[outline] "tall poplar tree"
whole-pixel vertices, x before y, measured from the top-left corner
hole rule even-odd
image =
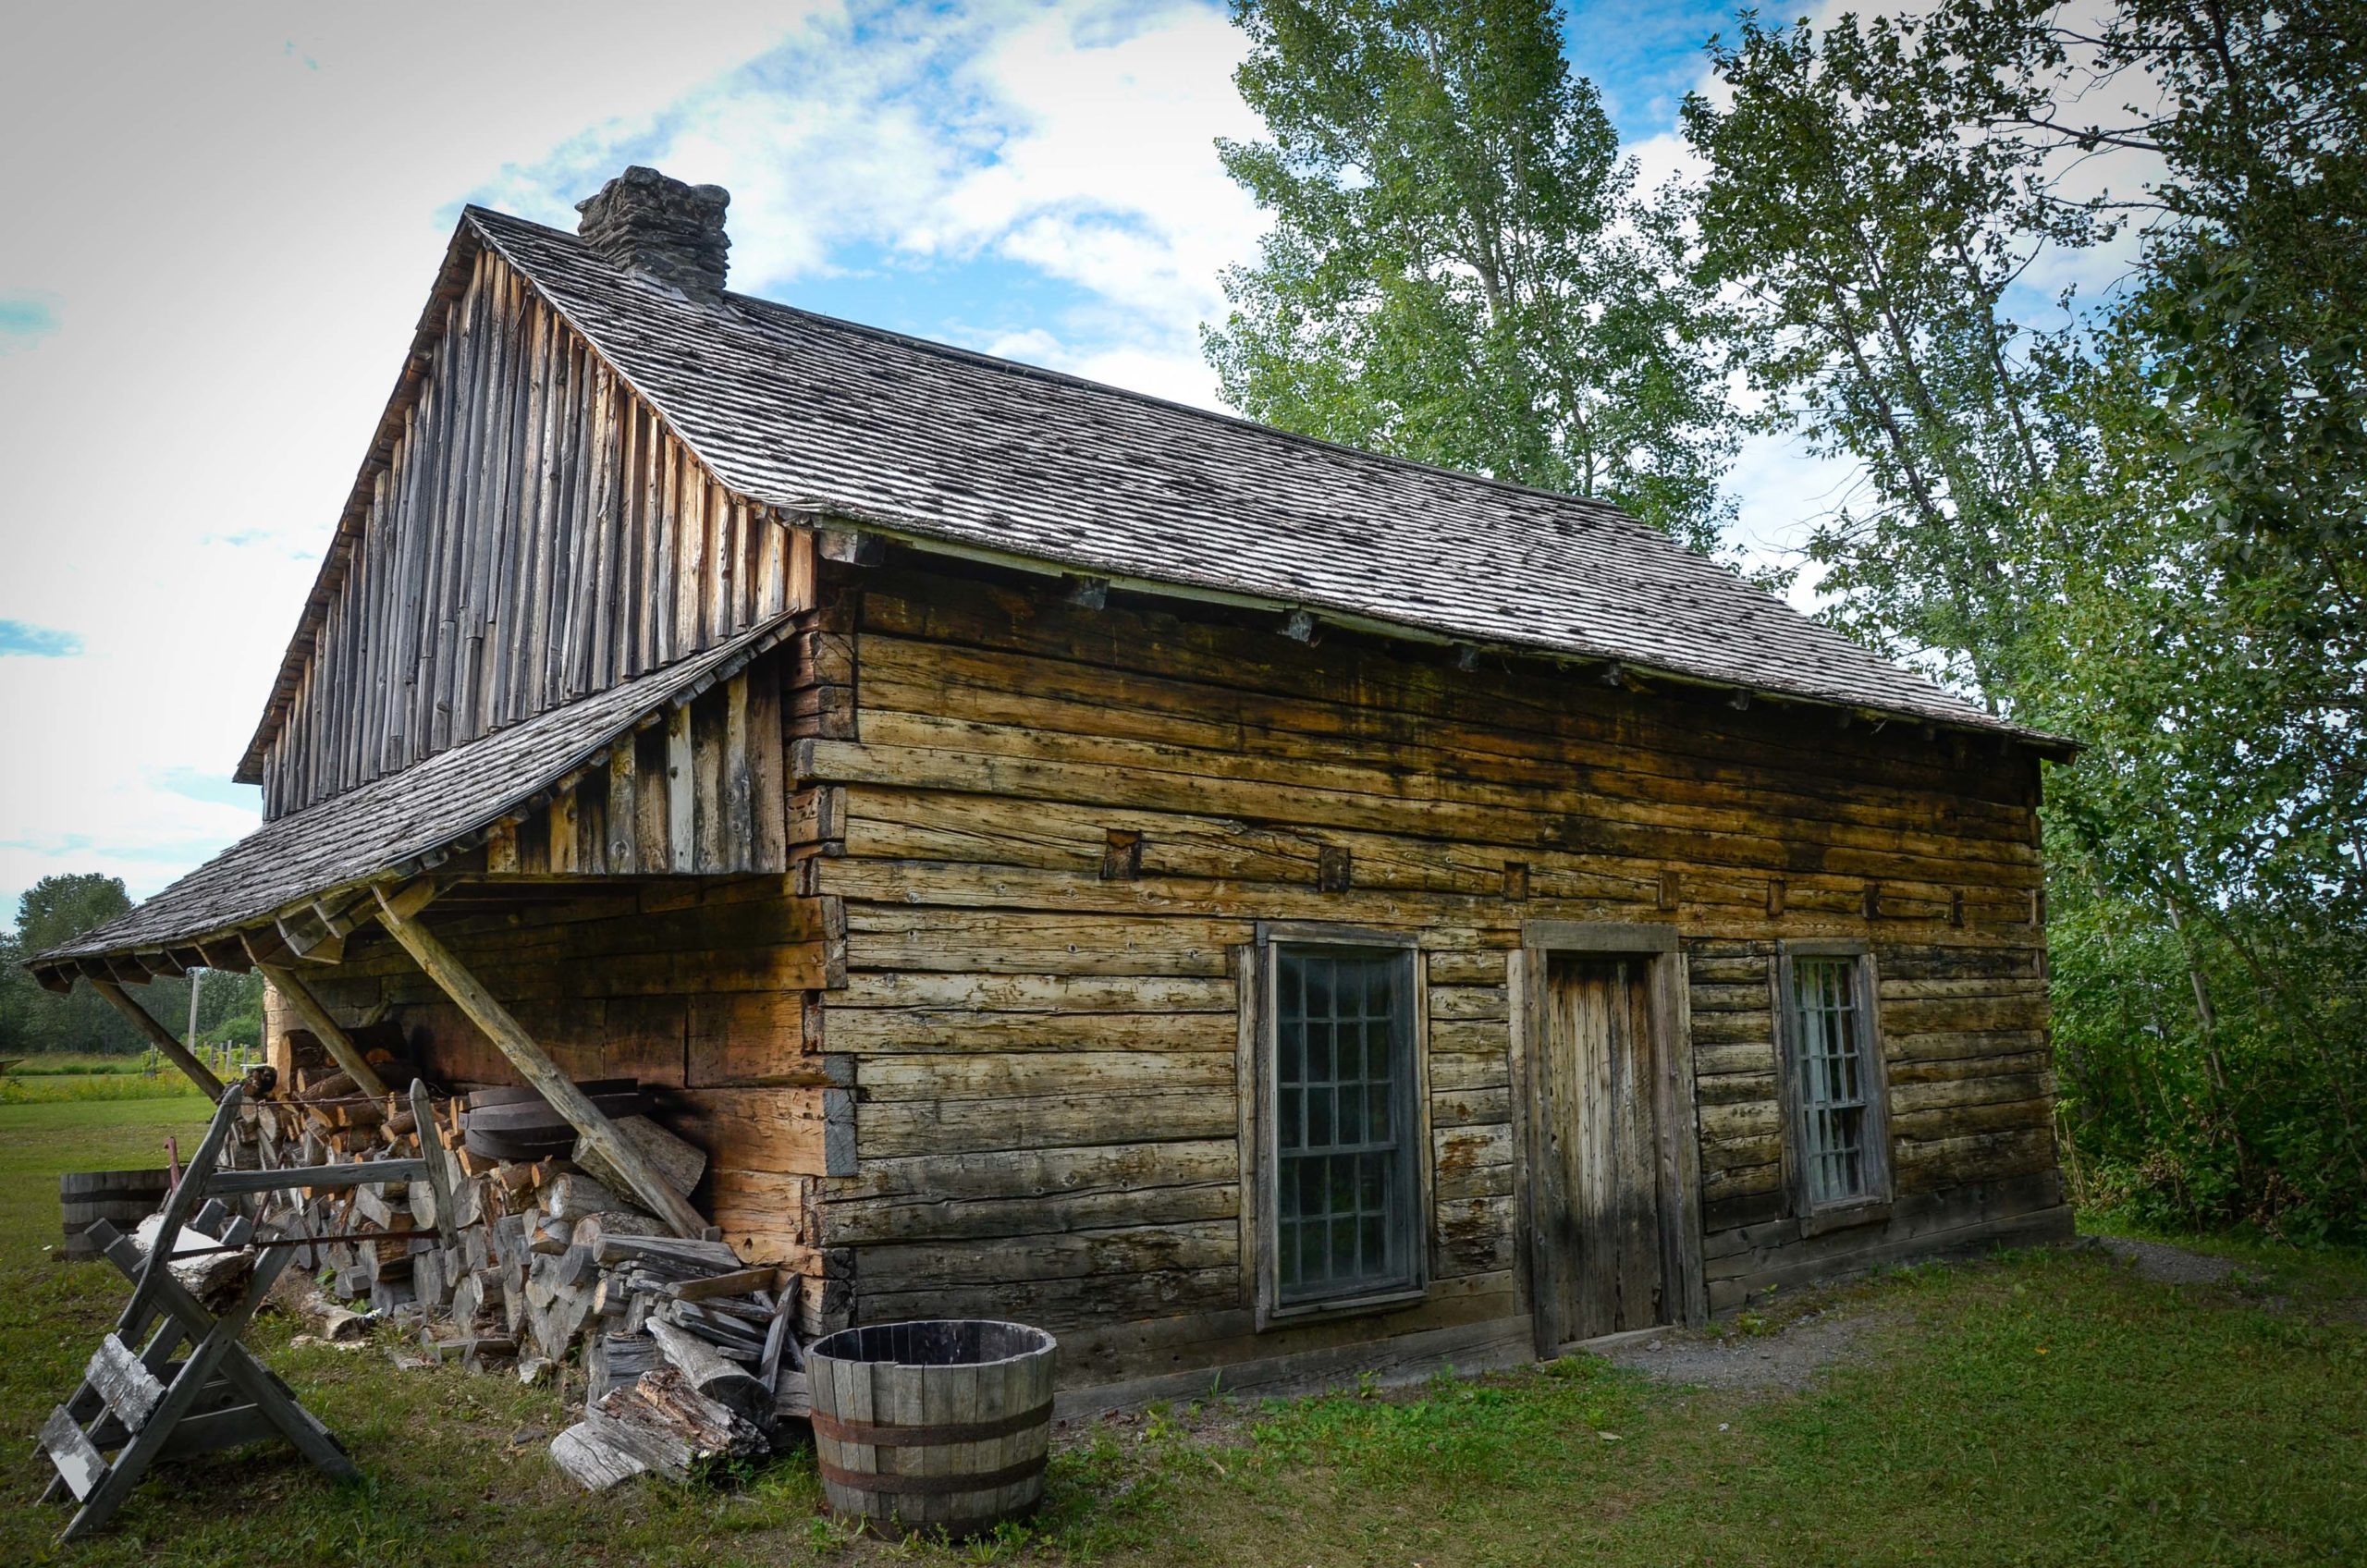
[[[1227,273],[1228,319],[1203,334],[1225,398],[1250,416],[1317,436],[1567,493],[1613,499],[1696,549],[1711,550],[1733,508],[1720,486],[1734,449],[1710,297],[1683,274],[1679,214],[1640,192],[1592,83],[1571,73],[1562,53],[1561,16],[1549,0],[1234,0],[1233,16],[1252,43],[1236,82],[1268,126],[1268,141],[1219,143],[1226,170],[1274,216],[1257,263]]]

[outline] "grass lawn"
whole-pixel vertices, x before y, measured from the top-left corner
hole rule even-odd
[[[1396,1395],[1365,1392],[1291,1403],[1164,1409],[1068,1435],[1055,1456],[1044,1515],[1003,1539],[955,1548],[854,1539],[822,1517],[810,1455],[793,1455],[729,1488],[685,1490],[643,1485],[589,1499],[550,1466],[546,1441],[565,1417],[553,1395],[455,1371],[397,1372],[377,1352],[291,1346],[288,1320],[261,1325],[251,1341],[346,1440],[369,1479],[332,1488],[282,1450],[258,1449],[157,1473],[104,1537],[60,1554],[49,1543],[65,1514],[31,1504],[48,1470],[22,1439],[0,1450],[0,1562],[93,1563],[841,1563],[998,1562],[1300,1564],[2329,1563],[2367,1562],[2367,1256],[2230,1244],[2244,1272],[2227,1285],[2154,1285],[2095,1252],[2019,1255],[1980,1265],[1918,1268],[1813,1298],[1815,1306],[1871,1318],[1857,1351],[1798,1395],[1686,1390],[1588,1359]],[[191,1144],[202,1102],[188,1099],[0,1104],[0,1428],[25,1440],[72,1384],[124,1294],[105,1265],[52,1265],[57,1170],[156,1164],[167,1131]],[[1772,1333],[1804,1301],[1754,1326]]]

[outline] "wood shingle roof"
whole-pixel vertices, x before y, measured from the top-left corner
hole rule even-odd
[[[646,716],[688,701],[730,676],[779,640],[788,623],[783,616],[749,630],[730,642],[448,751],[264,826],[124,915],[30,962],[35,969],[62,967],[79,957],[166,949],[225,935],[331,890],[426,867],[430,858],[472,845],[491,824],[517,811],[636,728]]]
[[[728,486],[791,515],[869,526],[895,537],[1035,561],[1084,573],[1229,595],[1485,646],[1612,661],[1738,688],[2058,742],[2012,726],[1870,652],[1610,506],[1369,454],[1184,405],[736,295],[701,304],[614,265],[573,235],[472,207],[463,223],[531,280],[640,391]]]

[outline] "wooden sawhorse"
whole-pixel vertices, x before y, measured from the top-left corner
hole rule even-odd
[[[298,1246],[326,1238],[255,1236],[253,1226],[218,1200],[288,1188],[331,1188],[425,1179],[435,1193],[438,1228],[449,1243],[450,1183],[424,1084],[413,1083],[410,1097],[422,1135],[422,1158],[265,1170],[223,1170],[216,1166],[242,1101],[239,1087],[227,1088],[204,1137],[161,1209],[157,1230],[146,1252],[103,1219],[86,1234],[134,1283],[134,1292],[71,1399],[55,1409],[37,1439],[59,1473],[43,1497],[55,1501],[68,1491],[80,1504],[59,1537],[68,1541],[101,1527],[123,1503],[155,1460],[207,1452],[279,1436],[335,1479],[360,1475],[341,1444],[240,1341],[240,1336]],[[219,1238],[225,1250],[256,1246],[261,1255],[236,1302],[216,1317],[170,1269],[180,1231],[201,1219],[200,1231]],[[188,1354],[173,1358],[186,1339]]]

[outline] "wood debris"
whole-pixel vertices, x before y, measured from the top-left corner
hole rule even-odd
[[[720,1240],[681,1237],[628,1195],[632,1188],[580,1147],[574,1158],[494,1158],[468,1152],[464,1110],[440,1103],[431,1129],[449,1179],[276,1194],[259,1200],[274,1218],[316,1241],[295,1259],[320,1286],[302,1308],[322,1340],[344,1343],[390,1323],[417,1349],[396,1353],[410,1364],[498,1371],[584,1392],[584,1417],[552,1442],[553,1460],[589,1488],[599,1489],[645,1473],[687,1480],[719,1462],[765,1452],[785,1423],[803,1423],[811,1408],[796,1324],[796,1280],[772,1265],[750,1263]],[[313,1163],[422,1158],[422,1127],[407,1104],[359,1096],[346,1072],[296,1073],[297,1083],[245,1109],[226,1163],[248,1170]],[[618,1130],[684,1195],[705,1171],[705,1154],[645,1114],[619,1117]],[[514,1091],[497,1100],[518,1121]]]

